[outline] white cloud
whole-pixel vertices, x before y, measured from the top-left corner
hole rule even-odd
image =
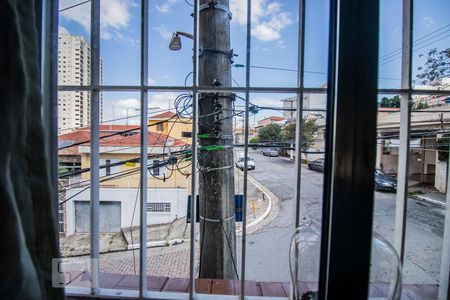
[[[171,38],[173,33],[168,30],[166,26],[162,25],[161,25],[153,27],[155,28],[153,29],[160,34],[163,39],[168,40]]]
[[[165,0],[167,1],[163,1],[162,4],[155,4],[155,9],[162,13],[168,13],[172,7],[176,2],[179,2],[176,0]]]
[[[121,99],[109,101],[104,105],[104,112],[103,110],[104,115],[103,120],[108,121],[114,120],[114,122],[109,122],[105,124],[127,124],[127,116],[128,118],[128,124],[139,124],[140,120],[138,116],[140,112],[135,109],[140,109],[140,101],[135,98],[124,98],[126,99]]]
[[[131,0],[110,0],[106,1],[100,1],[101,5],[100,25],[101,27],[101,38],[107,40],[114,38],[120,39],[122,36],[119,31],[128,27],[131,17],[130,8],[136,4]],[[90,3],[85,3],[87,4],[80,5],[61,12],[61,17],[69,21],[72,21],[78,23],[88,32],[90,31]],[[77,0],[60,0],[60,7],[64,8],[79,3]]]
[[[151,85],[156,85],[157,83],[157,81],[156,80],[149,77],[148,80],[148,84]]]
[[[58,28],[59,34],[70,34],[70,33],[67,28],[63,27],[64,26],[59,26]]]
[[[290,12],[282,11],[282,5],[276,1],[270,2],[267,0],[254,0],[252,3],[252,35],[262,41],[276,41],[281,39],[281,31],[286,27],[294,23],[294,21]],[[240,25],[245,26],[247,18],[247,0],[231,0],[230,5],[230,9],[233,14],[233,20]]]
[[[173,101],[174,103],[174,99],[178,96],[178,94],[171,92],[167,93],[159,93],[150,95],[148,102],[149,107],[160,107],[161,110],[167,109],[171,108],[173,110],[174,106]]]
[[[252,104],[260,106],[277,107],[282,107],[282,103],[280,100],[280,98],[260,97],[255,97],[257,98],[252,98],[250,101]]]
[[[276,47],[284,49],[282,48],[285,48],[285,44],[283,40],[278,40],[276,43]]]
[[[138,125],[140,122],[140,99],[134,98],[123,98],[125,99],[120,99],[108,101],[107,105],[104,106],[104,115],[103,120],[106,121],[115,120],[114,124],[121,124]],[[174,93],[158,93],[154,94],[150,94],[148,101],[148,108],[154,108],[149,110],[149,115],[157,114],[163,111],[167,111],[169,108],[174,112],[174,105],[173,103],[178,94]],[[112,124],[112,122],[109,122],[105,124]]]
[[[422,18],[424,19],[423,20],[425,27],[429,28],[429,27],[433,26],[435,22],[433,18],[431,17],[426,16]]]

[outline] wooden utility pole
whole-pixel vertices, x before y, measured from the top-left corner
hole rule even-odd
[[[199,277],[204,278],[214,278],[235,279],[237,272],[236,267],[236,251],[234,185],[233,140],[232,124],[233,120],[232,104],[233,98],[231,93],[206,93],[199,96],[199,134],[200,144],[205,150],[204,146],[221,145],[213,150],[199,152],[199,190],[200,204],[199,208],[200,220],[200,264]],[[230,45],[230,23],[231,17],[228,0],[218,0],[212,1],[200,0],[199,12],[199,86],[206,87],[231,87],[231,61],[233,56]]]

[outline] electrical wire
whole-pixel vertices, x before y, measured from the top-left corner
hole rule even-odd
[[[138,187],[134,204],[133,209],[131,221],[130,228],[131,244],[133,245],[132,253],[133,259],[133,265],[134,273],[136,276],[136,265],[135,254],[135,250],[133,236],[133,224],[136,208],[141,184],[140,180],[139,183]],[[141,244],[140,246],[142,246]]]
[[[413,42],[413,47],[416,47],[426,42],[434,39],[450,31],[450,28],[436,35],[426,39],[420,42],[417,40]],[[401,52],[402,48],[400,48],[394,53],[392,53],[388,55],[384,55],[384,57],[380,58],[379,61],[380,62],[388,60],[393,57],[398,56],[396,55],[401,55]],[[442,30],[442,29],[447,27],[450,26],[450,24],[449,24],[439,29],[441,30],[436,30],[438,31]],[[427,35],[422,37],[421,39],[425,38],[433,34],[431,33]]]
[[[59,10],[59,14],[60,13],[62,12],[76,7],[87,3],[92,1],[90,0],[86,0],[88,1],[84,1],[70,6]]]
[[[448,24],[444,26],[419,38],[414,41],[415,42],[417,42],[437,32],[441,31],[441,30],[450,26],[450,24]],[[401,52],[402,48],[401,47],[387,53],[383,55],[379,58],[380,61],[386,58],[392,54],[399,51]]]
[[[439,39],[429,43],[423,46],[416,49],[414,49],[414,51],[418,51],[425,48],[429,46],[446,38],[450,37],[450,33],[449,35],[443,37]],[[400,56],[387,61],[380,64],[378,65],[381,66],[382,66],[394,61],[395,61],[401,58],[402,57],[400,54]]]
[[[118,135],[120,135],[131,132],[136,131],[140,129],[140,126],[121,131],[118,131],[111,134],[104,135],[99,137],[99,140],[104,139]],[[58,150],[66,149],[72,147],[82,145],[90,142],[90,140],[91,139],[79,142],[65,146],[59,147]],[[153,126],[164,123],[173,118],[175,115],[173,116],[167,120],[163,120],[152,124],[147,125],[148,127]]]
[[[239,280],[239,277],[237,269],[235,260],[234,258],[232,249],[230,240],[229,239],[228,234],[226,232],[224,226],[223,228],[223,223],[221,220],[219,223],[221,226],[223,232],[225,236],[228,246],[234,269],[236,274],[237,280]],[[244,213],[246,213],[245,211]]]
[[[117,172],[121,174],[119,174],[115,176],[110,176],[99,181],[102,183],[107,181],[121,178],[133,175],[139,173],[140,169],[141,168],[136,168],[132,170]],[[59,203],[60,206],[83,192],[90,188],[90,185],[73,195],[67,199]],[[168,164],[168,161],[163,161],[158,164],[148,165],[147,164],[147,169],[159,168]]]

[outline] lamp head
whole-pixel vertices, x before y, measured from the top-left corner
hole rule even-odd
[[[174,33],[171,39],[169,44],[169,48],[170,50],[177,51],[181,49],[182,47],[181,40],[178,34],[176,33]]]

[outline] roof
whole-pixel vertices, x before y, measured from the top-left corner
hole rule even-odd
[[[138,125],[116,125],[102,124],[100,125],[99,126],[99,130],[102,131],[108,131],[113,132],[129,130],[134,130],[138,131],[140,130],[140,126]],[[90,131],[90,127],[84,127],[79,130],[85,130]]]
[[[272,116],[270,117],[269,118],[269,119],[277,121],[281,121],[286,119],[284,117]]]
[[[418,129],[428,129],[428,130],[441,128],[441,126],[447,127],[450,123],[450,106],[444,106],[419,110],[413,111],[411,113],[411,128]],[[377,126],[379,130],[392,131],[398,131],[400,126],[400,112],[393,112],[393,113],[378,115],[377,122]]]
[[[169,111],[165,112],[162,113],[158,114],[157,114],[153,116],[150,116],[150,119],[169,119],[174,117],[177,115],[173,112]]]
[[[134,134],[127,136],[118,135],[106,138],[100,140],[100,146],[110,147],[121,146],[119,147],[126,146],[141,146],[141,134]],[[176,139],[167,135],[153,132],[148,132],[148,146],[153,147],[163,147],[166,143],[170,143],[170,146],[178,147],[187,145],[189,145],[181,140]],[[85,144],[89,146],[89,143]]]
[[[141,142],[140,128],[136,126],[124,125],[100,125],[100,137],[108,136],[109,135],[120,132],[130,130],[127,135],[120,134],[100,139],[100,146],[107,147],[127,147],[140,146]],[[90,140],[90,127],[83,127],[72,132],[64,134],[58,135],[58,148],[65,147],[72,145],[77,145],[75,146],[59,150],[59,155],[79,155],[79,146],[87,146],[91,144],[89,142],[83,143]],[[171,137],[167,135],[153,132],[148,132],[148,147],[164,147],[165,144],[174,147],[181,147],[189,144],[181,140]],[[80,145],[75,144],[84,143]]]
[[[82,142],[90,139],[90,132],[88,131],[82,130],[79,130],[68,133],[59,135],[58,138],[58,148],[66,147],[75,144],[80,143]],[[78,149],[78,147],[71,147],[59,150],[59,154],[62,155],[77,155],[79,154]]]
[[[266,118],[265,118],[258,121],[258,125],[254,127],[256,128],[259,127],[264,126],[263,124],[267,123],[267,121],[273,122],[277,122],[286,121],[286,118],[277,116],[271,116]]]

